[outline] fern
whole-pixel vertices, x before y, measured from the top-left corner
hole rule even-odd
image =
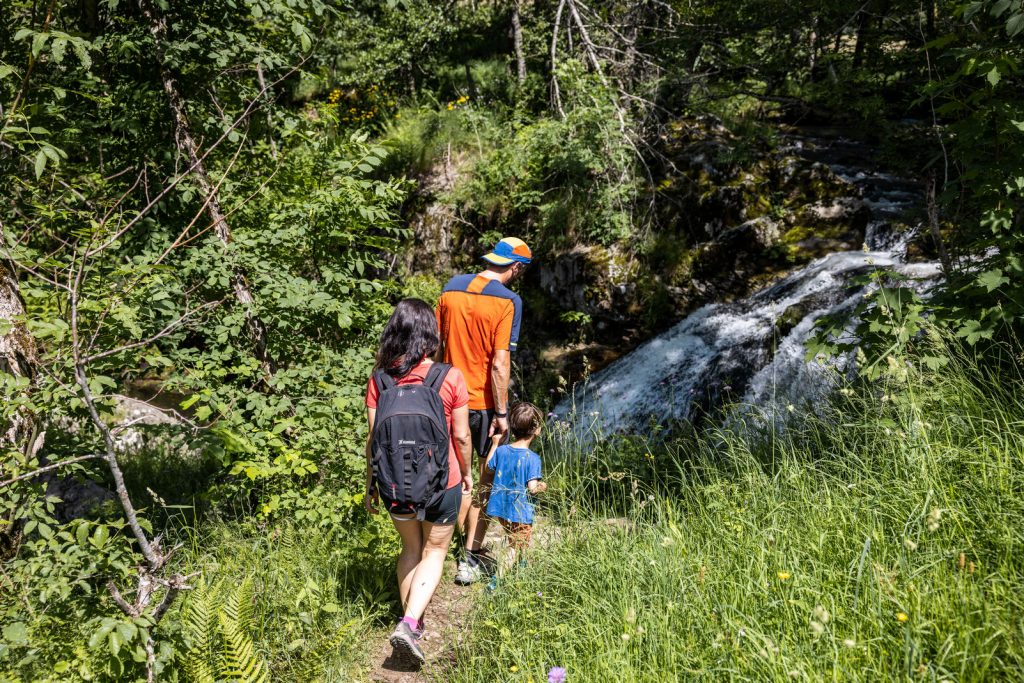
[[[351,638],[350,630],[361,622],[357,617],[348,621],[338,629],[332,637],[323,639],[311,653],[307,656],[305,664],[300,668],[301,675],[300,680],[308,681],[319,680],[321,675],[324,671],[326,662],[342,645],[345,641]]]
[[[189,596],[183,615],[183,625],[186,638],[190,645],[186,654],[185,669],[188,679],[195,683],[216,683],[213,666],[211,668],[210,662],[218,636],[217,622],[212,591],[202,579]]]
[[[218,618],[223,638],[221,676],[225,679],[242,683],[266,683],[268,676],[267,668],[263,660],[256,651],[252,641],[247,632],[251,627],[251,607],[253,594],[252,581],[247,576],[228,598],[218,614]]]
[[[224,600],[222,605],[217,605],[223,583],[211,587],[201,582],[191,594],[183,614],[183,627],[190,646],[186,654],[185,669],[189,681],[196,683],[216,683],[220,681],[231,681],[235,683],[267,683],[269,676],[267,665],[257,652],[249,633],[253,625],[252,608],[254,593],[252,581],[247,576]]]

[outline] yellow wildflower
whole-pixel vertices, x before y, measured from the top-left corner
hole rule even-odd
[[[897,612],[896,617],[897,621],[901,622],[906,622],[909,618],[909,616],[904,612]]]
[[[514,673],[518,671],[518,666],[516,665],[512,665],[509,670],[510,670],[510,672]]]
[[[792,574],[790,572],[786,571],[779,571],[777,575],[780,580],[785,581],[791,578]]]

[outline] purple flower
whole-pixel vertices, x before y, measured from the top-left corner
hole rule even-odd
[[[563,683],[566,679],[566,669],[562,667],[552,667],[548,673],[548,683]]]
[[[556,413],[552,412],[549,412],[548,415],[549,418],[552,418],[557,416]]]

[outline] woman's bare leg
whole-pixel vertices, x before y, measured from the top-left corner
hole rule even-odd
[[[405,616],[417,619],[421,619],[440,581],[444,563],[454,530],[454,524],[438,525],[427,522],[421,522],[423,543],[421,559],[412,576],[408,593],[408,598],[405,602]]]
[[[423,555],[424,539],[420,521],[413,519],[406,521],[400,521],[392,518],[392,522],[401,537],[402,545],[402,550],[397,563],[397,575],[403,612],[407,607],[410,589],[415,573]]]

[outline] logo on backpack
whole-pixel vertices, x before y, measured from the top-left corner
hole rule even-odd
[[[439,391],[451,366],[434,362],[421,384],[430,391],[403,390],[410,385],[399,386],[393,377],[382,371],[373,374],[379,393],[371,441],[372,463],[375,485],[391,511],[397,514],[415,513],[417,519],[423,520],[425,509],[441,497],[447,487],[449,439],[447,421]]]

